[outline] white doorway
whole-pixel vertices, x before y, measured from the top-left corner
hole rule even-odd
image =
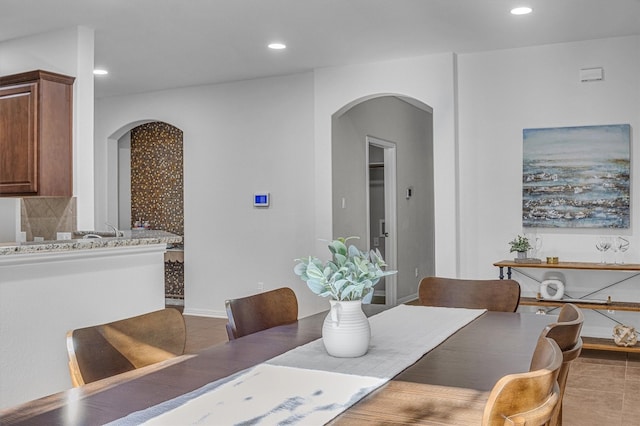
[[[368,215],[367,216],[367,247],[379,250],[386,262],[388,270],[397,270],[397,213],[396,190],[396,143],[369,136],[366,136],[366,143],[366,198]],[[389,306],[395,306],[397,302],[397,283],[396,274],[382,278],[375,288],[373,303],[383,303]]]

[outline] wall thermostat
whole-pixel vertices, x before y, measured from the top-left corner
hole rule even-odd
[[[269,193],[255,193],[254,196],[254,200],[253,205],[256,207],[268,207],[270,202],[270,197]]]

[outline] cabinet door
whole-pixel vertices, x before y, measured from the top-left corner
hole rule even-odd
[[[0,194],[18,194],[37,193],[38,187],[38,158],[36,124],[38,119],[37,114],[38,84],[34,83],[15,86],[0,88]]]

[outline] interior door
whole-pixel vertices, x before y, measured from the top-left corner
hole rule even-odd
[[[366,139],[367,163],[367,179],[368,185],[367,192],[368,222],[368,247],[372,249],[378,249],[387,263],[387,269],[396,270],[397,243],[396,224],[396,144],[391,142],[376,138],[368,135]],[[397,297],[396,276],[392,275],[384,278],[376,285],[373,303],[378,303],[395,306]]]

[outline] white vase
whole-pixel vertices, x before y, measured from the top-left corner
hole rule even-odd
[[[363,355],[368,351],[371,334],[369,322],[362,309],[362,301],[342,301],[330,300],[331,306],[331,310],[324,320],[322,332],[324,346],[331,356],[344,358],[351,357],[358,357]]]

